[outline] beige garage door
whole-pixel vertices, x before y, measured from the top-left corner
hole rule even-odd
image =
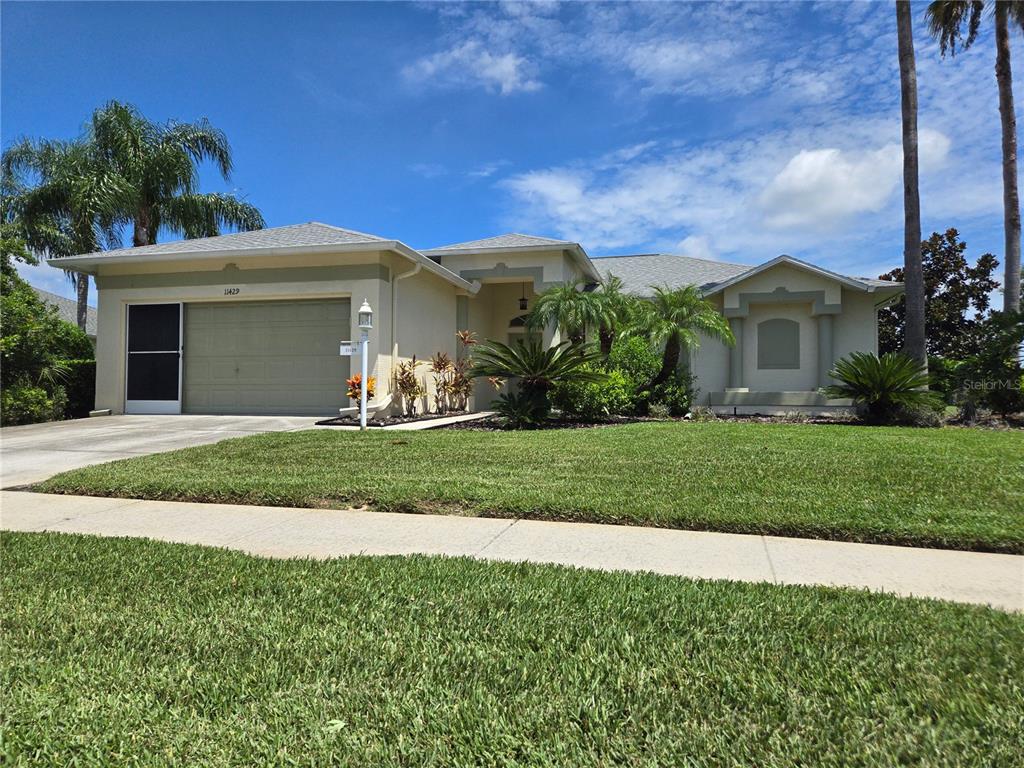
[[[257,414],[330,415],[348,404],[345,381],[349,374],[349,357],[339,357],[338,343],[351,335],[349,299],[329,300],[210,303],[198,303],[185,305],[183,412],[189,413],[218,414]]]

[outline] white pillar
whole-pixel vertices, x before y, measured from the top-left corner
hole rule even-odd
[[[831,382],[829,374],[833,364],[833,316],[829,314],[820,314],[818,318],[818,333],[817,337],[818,359],[818,381],[819,387],[827,387]]]
[[[738,317],[729,318],[729,325],[735,339],[735,345],[729,350],[729,375],[728,380],[730,389],[739,389],[744,387],[743,380],[743,317]]]

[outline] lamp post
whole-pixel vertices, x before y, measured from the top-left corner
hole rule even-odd
[[[360,417],[360,429],[365,431],[367,419],[368,358],[368,349],[369,331],[372,327],[372,309],[365,298],[358,311],[358,326],[361,330],[360,348],[361,356]]]

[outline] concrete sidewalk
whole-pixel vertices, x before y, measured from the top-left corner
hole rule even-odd
[[[0,527],[8,530],[69,532],[110,536],[129,536],[232,548],[260,556],[325,558],[357,554],[421,554],[463,556],[495,560],[561,564],[602,570],[643,571],[697,578],[863,588],[902,595],[939,598],[958,602],[984,604],[1007,610],[1024,611],[1024,556],[1018,556],[622,526],[385,513],[362,510],[323,510],[168,502],[49,495],[7,491],[0,493]]]

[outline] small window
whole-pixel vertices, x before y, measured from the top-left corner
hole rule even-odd
[[[781,318],[763,321],[757,325],[757,349],[758,369],[777,370],[800,369],[800,324],[796,321]]]

